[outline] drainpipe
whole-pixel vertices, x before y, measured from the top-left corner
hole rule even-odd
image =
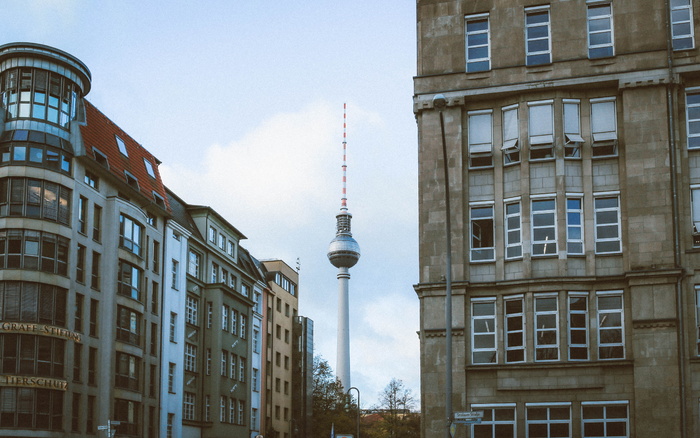
[[[678,180],[677,176],[676,155],[676,144],[675,131],[676,121],[674,115],[675,106],[674,95],[674,74],[670,0],[665,0],[666,16],[666,26],[668,82],[666,87],[668,119],[670,171],[672,196],[673,231],[674,251],[674,263],[676,267],[682,269],[681,258]],[[687,410],[686,389],[686,345],[683,290],[682,283],[682,271],[676,280],[677,341],[679,350],[678,358],[679,384],[679,395],[681,404],[680,415],[680,425],[681,438],[686,438],[686,414]]]

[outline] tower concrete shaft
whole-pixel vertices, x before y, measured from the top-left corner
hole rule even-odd
[[[341,382],[345,390],[351,387],[350,357],[349,338],[349,278],[350,280],[349,268],[345,267],[340,267],[337,274],[338,282],[338,318],[337,341],[337,366],[336,375]]]

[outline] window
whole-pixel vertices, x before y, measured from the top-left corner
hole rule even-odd
[[[133,220],[129,217],[122,214],[120,217],[120,246],[125,249],[139,256],[141,255],[141,250],[143,230],[143,226]]]
[[[148,159],[144,158],[143,160],[147,172],[150,177],[155,179],[156,177],[153,165],[152,164]]]
[[[539,7],[535,8],[529,8],[525,9],[526,59],[526,65],[531,66],[551,63],[550,30],[549,7],[544,8]]]
[[[0,400],[2,400],[2,416],[3,428],[8,428],[53,430],[60,433],[56,434],[61,435],[64,429],[63,419],[64,407],[64,391],[33,388],[2,387],[0,391]],[[39,432],[33,432],[34,436],[49,435]]]
[[[232,257],[235,257],[235,245],[233,241],[229,240],[227,243],[227,254]]]
[[[491,405],[471,404],[472,410],[480,410],[485,413],[480,423],[472,425],[472,432],[471,436],[475,438],[516,438],[515,403],[510,404],[497,404]]]
[[[151,313],[155,315],[159,314],[159,301],[160,303],[159,296],[159,285],[156,281],[152,281],[152,285],[151,304]]]
[[[48,284],[14,281],[0,281],[0,319],[4,322],[16,321],[26,323],[36,323],[53,325],[66,328],[66,312],[67,290]],[[76,325],[82,331],[83,294],[76,294],[76,305],[75,309]]]
[[[506,253],[505,255],[506,259],[513,259],[522,257],[522,245],[521,222],[521,216],[520,201],[515,202],[506,202],[505,207],[505,224],[504,228],[505,236]]]
[[[567,253],[570,255],[580,255],[584,254],[583,225],[583,210],[582,199],[578,197],[571,197],[566,199],[567,210],[566,214],[567,220]]]
[[[529,118],[529,128],[530,160],[549,159],[554,157],[553,144],[554,140],[553,109],[553,101],[543,101],[539,102],[528,102]]]
[[[71,431],[76,432],[80,432],[80,402],[81,394],[77,393],[72,393],[72,412]]]
[[[188,256],[188,274],[198,279],[200,275],[201,255],[193,250],[190,250]]]
[[[590,59],[609,57],[614,56],[614,41],[613,30],[612,7],[610,3],[605,4],[593,4],[588,6],[588,51]]]
[[[171,362],[170,362],[168,366],[168,392],[170,393],[174,393],[175,391],[174,385],[176,364]]]
[[[487,299],[473,299],[471,304],[472,310],[472,361],[474,364],[497,363],[496,332],[496,322],[495,299],[489,298]]]
[[[86,248],[82,245],[78,244],[77,253],[76,276],[76,281],[80,283],[84,283],[85,279],[85,258]]]
[[[492,110],[483,110],[481,111],[470,111],[468,114],[468,133],[469,151],[470,167],[475,168],[492,166]]]
[[[226,246],[226,240],[224,235],[223,234],[219,234],[218,237],[218,245],[220,249],[224,250]]]
[[[177,314],[171,311],[170,315],[169,334],[169,338],[170,342],[175,343],[176,343],[177,339],[176,335],[177,323]]]
[[[227,331],[229,330],[228,326],[228,322],[229,308],[227,305],[222,305],[222,329],[223,331]]]
[[[581,402],[583,434],[584,437],[629,437],[628,401],[606,401],[604,402]]]
[[[0,217],[22,217],[35,218],[70,225],[72,191],[64,186],[47,181],[35,179],[13,178],[0,178]],[[82,220],[85,221],[87,200],[81,197],[79,204],[79,214],[82,214]],[[81,226],[85,222],[79,222],[79,231]]]
[[[211,302],[207,302],[207,328],[211,328],[212,327],[213,319],[213,303]]]
[[[99,178],[92,172],[88,170],[85,170],[84,180],[85,184],[96,190],[99,188]]]
[[[231,323],[231,333],[235,335],[239,334],[238,333],[238,313],[235,309],[231,309],[230,313]]]
[[[186,323],[194,325],[198,325],[198,302],[196,298],[188,295],[186,298]]]
[[[563,99],[563,108],[564,132],[565,144],[564,148],[565,152],[565,158],[581,158],[581,147],[584,141],[581,135],[580,120],[580,101],[573,99]]]
[[[89,335],[97,338],[97,323],[98,317],[99,301],[91,298],[90,303],[90,308],[89,331]]]
[[[94,386],[96,383],[97,353],[97,349],[93,347],[89,347],[88,358],[88,384]]]
[[[252,378],[251,389],[255,392],[259,392],[259,387],[258,383],[259,379],[259,370],[255,368],[253,368],[252,373]]]
[[[194,393],[190,392],[185,392],[182,401],[182,420],[194,420],[194,404],[195,397]]]
[[[538,403],[526,403],[526,426],[527,436],[530,438],[571,437],[571,408],[570,403],[558,403],[545,405]]]
[[[227,375],[227,363],[228,353],[224,350],[221,351],[220,364],[220,375],[226,377]]]
[[[495,261],[494,219],[494,210],[492,205],[487,206],[470,206],[471,226],[471,261]]]
[[[503,154],[505,165],[520,162],[520,156],[519,134],[518,115],[518,104],[502,108],[503,132],[503,145],[501,149]]]
[[[142,273],[140,269],[133,265],[121,260],[119,261],[118,284],[118,293],[121,295],[126,296],[138,301],[142,301]]]
[[[505,344],[505,361],[509,363],[516,362],[525,362],[525,323],[524,300],[522,296],[504,297],[505,316],[505,320],[504,324],[505,328],[505,334],[504,338]]]
[[[687,146],[690,149],[700,148],[700,92],[694,92],[686,94],[686,102]],[[698,89],[693,89],[691,90],[695,91]]]
[[[534,297],[535,313],[535,361],[551,361],[559,359],[558,338],[558,301],[556,295],[542,295]]]
[[[205,395],[205,402],[204,421],[206,422],[210,422],[211,420],[211,408],[210,395]]]
[[[138,180],[134,175],[129,172],[125,170],[124,172],[126,183],[133,188],[137,190],[140,190]]]
[[[229,398],[229,423],[234,424],[235,424],[235,413],[236,399],[233,398]]]
[[[93,146],[92,149],[94,158],[97,163],[106,168],[109,169],[109,166],[108,157],[103,153]]]
[[[66,129],[70,121],[75,117],[76,111],[77,90],[73,82],[59,74],[40,69],[34,69],[23,67],[5,71],[0,79],[3,84],[2,101],[7,103],[7,116],[8,120],[19,118],[30,118],[44,120]]]
[[[209,228],[209,241],[213,243],[217,242],[216,241],[217,232],[215,228],[211,226]]]
[[[229,372],[228,376],[232,379],[236,380],[237,361],[237,357],[234,353],[230,353],[229,358]]]
[[[618,291],[613,291],[609,292],[597,292],[597,298],[599,359],[603,360],[610,359],[620,359],[624,358],[624,324],[623,301],[622,292]]]
[[[595,232],[596,254],[613,253],[617,253],[621,252],[620,207],[619,209],[619,200],[618,196],[607,196],[603,197],[598,197],[594,198]]]
[[[74,331],[82,333],[83,331],[83,318],[84,296],[81,294],[76,294],[75,302],[74,315]]]
[[[246,339],[247,335],[247,329],[246,325],[247,323],[247,319],[246,315],[241,314],[240,317],[240,326],[239,335],[242,339]]]
[[[134,391],[139,391],[140,387],[140,381],[141,359],[126,353],[116,352],[116,359],[115,387],[122,388]]]
[[[186,342],[185,347],[185,354],[184,363],[185,371],[196,372],[197,352],[197,347],[194,345]]]
[[[66,276],[68,275],[69,240],[50,233],[18,229],[5,229],[0,229],[0,268],[36,270]]]
[[[150,354],[154,356],[158,354],[158,338],[159,340],[158,324],[152,321],[151,325],[150,348]]]
[[[102,207],[95,204],[93,207],[93,231],[92,236],[93,240],[97,242],[101,242],[101,225]]]
[[[73,354],[73,382],[82,382],[82,351],[83,345],[76,343],[74,343]]]
[[[694,46],[694,28],[693,21],[692,4],[690,0],[674,0],[670,2],[671,12],[671,23],[673,50],[679,50],[692,49]]]
[[[477,72],[490,70],[489,26],[489,15],[487,14],[465,16],[466,25],[466,54],[467,64],[466,68],[467,72]]]
[[[219,281],[219,265],[216,263],[212,262],[211,271],[211,283],[218,283]]]
[[[553,255],[557,253],[556,230],[556,208],[554,199],[533,199],[531,208],[532,220],[532,253],[534,256],[541,255]]]
[[[124,142],[120,137],[115,135],[115,139],[119,149],[120,153],[127,157],[128,157],[128,153]]]
[[[244,418],[245,420],[245,401],[239,399],[238,404],[238,417],[237,424],[242,425],[246,424],[245,423]],[[288,416],[286,415],[284,420],[288,420]]]
[[[588,294],[579,292],[570,292],[568,298],[568,342],[569,360],[588,360]]]
[[[91,288],[96,290],[100,290],[100,263],[101,255],[93,250],[92,255],[91,278]]]
[[[171,260],[171,288],[175,290],[179,290],[179,262],[175,259]]]
[[[245,382],[246,372],[246,359],[242,357],[239,360],[239,373],[238,380],[241,382]]]
[[[134,311],[125,307],[119,306],[117,310],[117,340],[136,345],[140,345],[141,315]]]
[[[206,375],[211,375],[211,371],[212,357],[211,349],[207,349],[206,354],[206,362],[205,371]]]
[[[140,402],[118,399],[114,399],[114,419],[122,423],[116,427],[117,435],[124,435],[139,436],[141,429],[141,419],[142,407]]]
[[[691,186],[691,220],[692,228],[691,228],[693,240],[693,246],[697,247],[700,246],[700,186]]]
[[[153,243],[153,251],[152,266],[152,270],[155,274],[159,273],[160,267],[160,244],[159,242],[154,240]]]
[[[616,107],[615,98],[602,98],[600,99],[591,99],[591,130],[593,142],[592,145],[592,157],[613,156],[617,156],[617,139],[616,116]]]

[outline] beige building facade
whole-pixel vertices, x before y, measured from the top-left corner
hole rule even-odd
[[[489,437],[690,437],[699,435],[700,371],[698,318],[700,279],[700,67],[695,36],[700,5],[690,0],[654,1],[583,1],[426,1],[417,2],[418,60],[414,102],[419,134],[420,279],[416,289],[420,301],[421,393],[424,438],[446,436],[445,391],[445,201],[441,127],[433,96],[443,93],[448,104],[443,111],[450,187],[453,294],[453,411],[485,411],[480,425],[458,427],[456,436]]]

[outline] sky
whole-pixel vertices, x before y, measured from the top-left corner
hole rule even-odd
[[[336,367],[337,271],[327,260],[328,245],[335,235],[335,216],[340,210],[343,125],[343,103],[347,103],[348,208],[353,215],[352,232],[361,248],[361,259],[350,271],[350,328],[351,384],[360,390],[362,408],[374,406],[392,377],[401,380],[419,400],[418,300],[412,286],[418,282],[417,130],[411,104],[416,61],[415,2],[403,0],[307,1],[263,0],[105,0],[1,0],[0,15],[7,18],[0,27],[0,43],[27,42],[47,44],[76,56],[92,71],[92,89],[86,98],[163,162],[159,169],[166,185],[188,203],[211,206],[247,237],[242,243],[257,259],[282,259],[293,267],[300,266],[299,313],[314,320],[315,353]]]

